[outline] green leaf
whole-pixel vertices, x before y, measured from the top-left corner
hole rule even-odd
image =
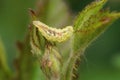
[[[120,13],[112,12],[111,11],[111,14],[109,10],[102,10],[104,11],[99,11],[96,15],[92,15],[88,20],[89,21],[87,21],[82,25],[84,25],[83,28],[76,30],[74,37],[74,51],[77,51],[81,48],[86,48],[90,42],[97,38],[100,34],[104,32],[109,25],[114,21],[120,17]]]
[[[76,30],[80,29],[84,27],[84,23],[88,20],[89,20],[89,18],[93,15],[94,15],[103,7],[107,0],[97,0],[93,2],[89,5],[87,6],[86,6],[84,10],[81,12],[80,13],[77,17],[76,21],[75,19],[74,30]]]
[[[84,51],[89,44],[94,40],[102,33],[104,32],[109,25],[119,18],[120,18],[120,13],[115,12],[111,12],[108,10],[100,10],[105,2],[107,1],[105,0],[101,0],[101,1],[97,3],[97,2],[93,2],[92,5],[89,6],[84,10],[80,14],[75,22],[74,27],[75,33],[74,31],[73,46],[73,54],[70,60],[71,60],[69,64],[71,64],[70,67],[68,65],[68,70],[71,66],[73,68],[77,59],[78,59],[80,55],[84,53]],[[96,4],[94,3],[99,4],[101,5],[95,5]],[[95,6],[93,7],[95,8],[92,7],[94,4]],[[72,74],[67,74],[69,75],[73,74],[71,73]],[[90,8],[91,6],[92,8]]]

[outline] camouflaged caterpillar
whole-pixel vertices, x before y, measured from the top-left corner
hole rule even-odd
[[[63,42],[67,40],[72,36],[73,32],[73,27],[72,26],[68,26],[62,29],[58,29],[50,27],[43,23],[39,21],[33,21],[33,25],[38,28],[38,29],[45,38],[50,41],[59,42]]]

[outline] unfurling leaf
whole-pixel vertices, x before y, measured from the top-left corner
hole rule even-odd
[[[97,0],[93,2],[89,5],[87,6],[86,6],[84,10],[81,12],[80,13],[77,17],[77,19],[75,21],[74,26],[74,30],[77,30],[83,28],[85,23],[87,22],[85,21],[88,21],[91,16],[97,14],[98,11],[103,7],[107,0]]]
[[[85,22],[83,17],[81,20],[81,15],[82,13],[80,14],[74,26],[75,27],[74,42],[74,50],[75,52],[79,51],[80,48],[86,48],[91,41],[92,41],[97,37],[103,32],[105,31],[105,30],[108,26],[110,24],[114,21],[120,17],[120,13],[111,12],[108,10],[99,10],[95,13],[92,13],[92,15],[88,17],[86,21]],[[80,17],[81,21],[78,22],[78,21]],[[84,16],[87,16],[87,14],[85,15],[84,13]],[[102,4],[104,3],[101,3],[102,7],[103,6]],[[95,9],[91,10],[94,11],[94,10]],[[90,11],[89,9],[88,13]],[[82,21],[82,26],[81,24]],[[103,1],[105,0],[101,0]]]

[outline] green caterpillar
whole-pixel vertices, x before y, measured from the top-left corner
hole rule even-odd
[[[45,38],[50,41],[59,42],[63,42],[69,39],[73,34],[73,27],[72,26],[68,26],[62,29],[58,29],[50,27],[43,23],[39,21],[33,21],[33,25],[38,28],[38,29]]]

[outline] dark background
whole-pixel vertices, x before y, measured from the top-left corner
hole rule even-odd
[[[104,34],[103,34],[95,41],[88,47],[85,53],[82,57],[80,66],[79,70],[80,80],[120,80],[120,19],[119,19],[110,26]],[[16,51],[17,53],[16,42],[18,40],[19,40],[23,41],[26,33],[29,20],[28,8],[34,8],[35,5],[37,0],[0,0],[0,37],[1,37],[6,49],[8,63],[12,70],[13,68],[13,61],[16,56],[17,56]],[[79,10],[80,11],[88,4],[94,0],[66,0],[67,5],[69,5],[69,9],[75,14],[78,14]],[[111,10],[112,11],[119,11],[120,13],[120,0],[108,0],[107,4],[105,6],[109,7]]]

